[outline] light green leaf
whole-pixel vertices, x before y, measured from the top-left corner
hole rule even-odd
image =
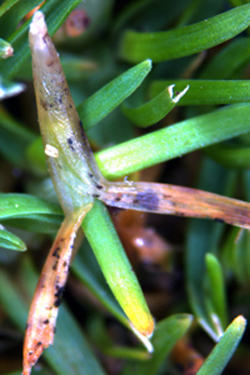
[[[229,139],[241,134],[249,132],[250,104],[236,104],[214,112],[187,120],[157,131],[110,148],[97,153],[96,158],[100,168],[105,177],[112,179],[118,178],[161,162],[175,158],[187,153],[227,139]]]
[[[147,336],[152,333],[153,327],[153,321],[139,284],[137,279],[116,232],[112,221],[108,213],[107,209],[102,202],[96,200],[92,209],[83,221],[82,227],[87,238],[93,250],[97,260],[106,279],[109,286],[123,310],[137,330]]]
[[[238,316],[231,324],[227,329],[221,338],[219,342],[215,347],[212,352],[208,357],[196,375],[220,375],[224,369],[237,348],[238,345],[243,335],[245,329],[246,323],[246,319],[242,316]]]

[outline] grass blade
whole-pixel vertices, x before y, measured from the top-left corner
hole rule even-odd
[[[197,53],[217,45],[230,39],[246,29],[250,24],[250,5],[246,4],[198,23],[178,29],[164,32],[159,32],[139,33],[131,31],[127,31],[123,36],[120,47],[120,57],[130,62],[139,62],[147,58],[151,58],[155,62],[170,60]]]

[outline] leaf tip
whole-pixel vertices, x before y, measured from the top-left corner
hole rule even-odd
[[[154,351],[153,345],[152,344],[149,339],[151,336],[152,338],[153,333],[152,333],[148,336],[146,336],[141,333],[134,327],[132,323],[130,323],[131,329],[133,332],[142,343],[145,347],[147,349],[148,353],[153,353]]]

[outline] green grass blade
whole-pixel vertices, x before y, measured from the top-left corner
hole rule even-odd
[[[191,220],[187,237],[186,254],[186,268],[187,288],[190,304],[199,322],[211,337],[217,342],[222,333],[222,328],[210,308],[205,302],[207,297],[207,292],[205,288],[205,282],[206,280],[204,276],[206,271],[205,260],[206,253],[213,251],[214,254],[218,248],[223,232],[224,227],[222,224],[204,220],[194,220]],[[232,179],[232,173],[206,158],[203,164],[199,183],[197,187],[201,189],[205,189],[220,194],[225,194]],[[211,179],[212,174],[216,175],[216,179]]]
[[[174,92],[173,85],[168,85],[168,87],[165,86],[161,92],[154,98],[148,102],[140,106],[135,108],[131,108],[125,105],[122,106],[122,110],[126,117],[133,123],[138,126],[142,127],[146,127],[156,123],[166,116],[177,104],[183,96],[185,96],[186,91],[188,91],[188,86],[184,87],[184,88],[180,93],[176,94]]]
[[[189,89],[182,99],[177,105],[206,105],[229,104],[248,102],[250,101],[250,97],[249,93],[250,89],[250,80],[202,80],[162,80],[160,81],[154,81],[150,88],[150,97],[154,97],[160,93],[165,88],[171,84],[175,84],[174,90],[179,92],[189,85]]]
[[[52,233],[56,231],[61,223],[63,216],[61,208],[57,205],[31,195],[19,194],[0,194],[0,221],[5,221],[10,225],[30,231],[41,233]]]
[[[8,40],[13,46],[15,52],[14,56],[6,61],[0,63],[0,67],[1,75],[7,78],[12,78],[17,72],[22,63],[26,61],[30,54],[27,35],[30,22],[30,20],[24,23],[21,27],[12,34]],[[52,35],[57,31],[63,22],[70,13],[82,0],[47,0],[41,9],[46,15],[46,21],[48,26],[49,32]],[[32,1],[32,7],[34,7],[33,3]],[[31,5],[30,1],[27,2]]]
[[[102,284],[95,276],[94,272],[89,270],[79,254],[78,254],[75,259],[71,267],[72,271],[76,276],[90,291],[102,304],[105,308],[123,324],[127,327],[129,326],[128,320],[124,314],[120,307],[115,300],[113,296],[111,296],[110,291],[106,288]],[[78,251],[81,252],[81,250]]]
[[[115,296],[120,305],[132,323],[141,333],[144,332],[144,335],[148,335],[152,332],[153,326],[153,322],[139,284],[134,272],[122,246],[106,207],[101,202],[96,200],[94,206],[83,221],[82,226],[83,230],[93,250],[97,260],[110,288]]]
[[[201,71],[199,75],[199,79],[228,79],[232,77],[237,71],[249,62],[250,54],[250,37],[239,37],[227,44],[209,61]],[[227,67],[225,70],[225,66]]]
[[[0,17],[5,13],[15,4],[19,1],[21,0],[7,0],[3,2],[0,6]]]
[[[231,324],[227,329],[221,338],[219,342],[215,347],[198,372],[197,375],[220,375],[224,369],[237,348],[238,345],[243,335],[246,325],[246,321],[243,316],[238,316]]]
[[[5,156],[7,160],[11,161],[15,165],[20,167],[27,168],[27,162],[25,156],[25,152],[27,145],[35,139],[35,135],[31,131],[27,130],[24,126],[17,121],[1,108],[0,109],[0,150],[1,154]],[[3,84],[6,82],[4,79]]]
[[[213,312],[218,318],[223,330],[227,327],[228,323],[227,310],[226,295],[225,286],[222,267],[218,259],[212,253],[207,253],[205,259],[208,276],[208,281],[209,289],[208,287],[209,298],[211,302],[211,306],[213,310]]]
[[[61,208],[57,205],[46,201],[40,198],[35,197],[30,195],[21,194],[15,193],[17,194],[5,194],[1,193],[0,196],[0,208],[1,206],[0,215],[1,220],[5,219],[16,218],[22,218],[26,216],[31,216],[35,214],[44,215],[48,214],[49,215],[58,215],[62,217],[62,213]]]
[[[208,147],[204,149],[205,154],[223,166],[227,168],[240,169],[250,169],[250,148],[242,146],[231,144],[225,144],[221,143],[223,144],[218,144]]]
[[[42,0],[33,0],[32,2],[27,0],[21,0],[23,1],[18,1],[10,3],[8,8],[7,9],[5,5],[5,10],[1,17],[1,35],[5,38],[9,38],[12,33],[14,32],[25,15],[33,9],[40,4],[41,4]]]
[[[19,251],[23,251],[27,250],[27,248],[25,244],[19,237],[8,231],[0,228],[0,247],[3,248]]]
[[[13,49],[11,45],[7,42],[1,38],[0,39],[0,59],[4,59],[9,57],[13,55]]]
[[[150,60],[147,60],[130,69],[110,82],[98,91],[77,107],[77,110],[83,124],[85,130],[88,130],[105,117],[113,110],[118,106],[129,96],[138,88],[144,79],[148,74],[152,68],[152,64]]]
[[[181,314],[177,315],[174,315],[167,318],[158,323],[157,323],[154,335],[151,341],[154,347],[154,351],[151,358],[147,361],[139,362],[129,362],[125,367],[121,375],[127,375],[131,374],[131,372],[137,375],[153,375],[157,374],[161,366],[177,341],[184,335],[190,326],[192,322],[192,316],[187,314]]]
[[[178,29],[164,32],[159,32],[139,33],[131,31],[127,31],[123,36],[120,47],[120,57],[130,62],[139,62],[147,58],[151,58],[155,62],[170,60],[197,53],[217,45],[230,39],[246,29],[250,24],[250,5],[246,4],[198,23]]]
[[[250,104],[236,104],[214,112],[188,120],[179,123],[118,145],[97,153],[96,158],[103,174],[108,178],[112,179],[117,178],[170,159],[181,156],[184,154],[221,141],[232,138],[243,133],[249,132]]]

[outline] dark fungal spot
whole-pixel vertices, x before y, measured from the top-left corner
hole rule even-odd
[[[64,267],[66,267],[68,265],[66,261],[64,261],[63,266]]]
[[[30,351],[29,350],[28,355],[31,355],[35,352],[31,351]]]
[[[55,62],[54,60],[50,60],[52,61],[48,61],[46,65],[49,67],[53,66]]]
[[[58,260],[60,258],[59,251],[60,251],[60,247],[57,247],[53,253],[52,256],[56,257]]]
[[[60,305],[62,301],[62,299],[57,298],[54,303],[54,307],[58,308]]]
[[[38,346],[38,347],[42,345],[42,342],[40,341],[38,342],[37,342],[36,346]]]
[[[64,287],[59,287],[59,288],[55,294],[54,296],[60,298],[62,297],[64,291]]]
[[[96,184],[96,188],[100,190],[103,189],[103,186],[98,184]]]
[[[141,208],[151,211],[156,211],[159,205],[159,199],[157,195],[151,190],[150,189],[145,192],[141,192],[136,195],[136,197],[133,202],[135,204]]]
[[[56,270],[58,265],[58,262],[57,259],[52,268],[52,270],[56,271],[54,270]]]
[[[47,111],[48,107],[48,103],[45,101],[41,99],[40,100],[40,104],[42,108],[46,111]]]
[[[72,146],[73,142],[72,138],[68,138],[67,141],[71,150],[74,152],[75,150],[76,149]]]
[[[49,325],[49,319],[47,319],[43,321],[43,324],[47,325],[48,323]]]
[[[95,198],[99,198],[101,196],[98,194],[93,194],[92,197]]]
[[[115,200],[116,201],[118,202],[121,201],[121,197],[116,197]]]
[[[90,173],[88,174],[90,178],[93,178],[94,177],[92,173]]]

